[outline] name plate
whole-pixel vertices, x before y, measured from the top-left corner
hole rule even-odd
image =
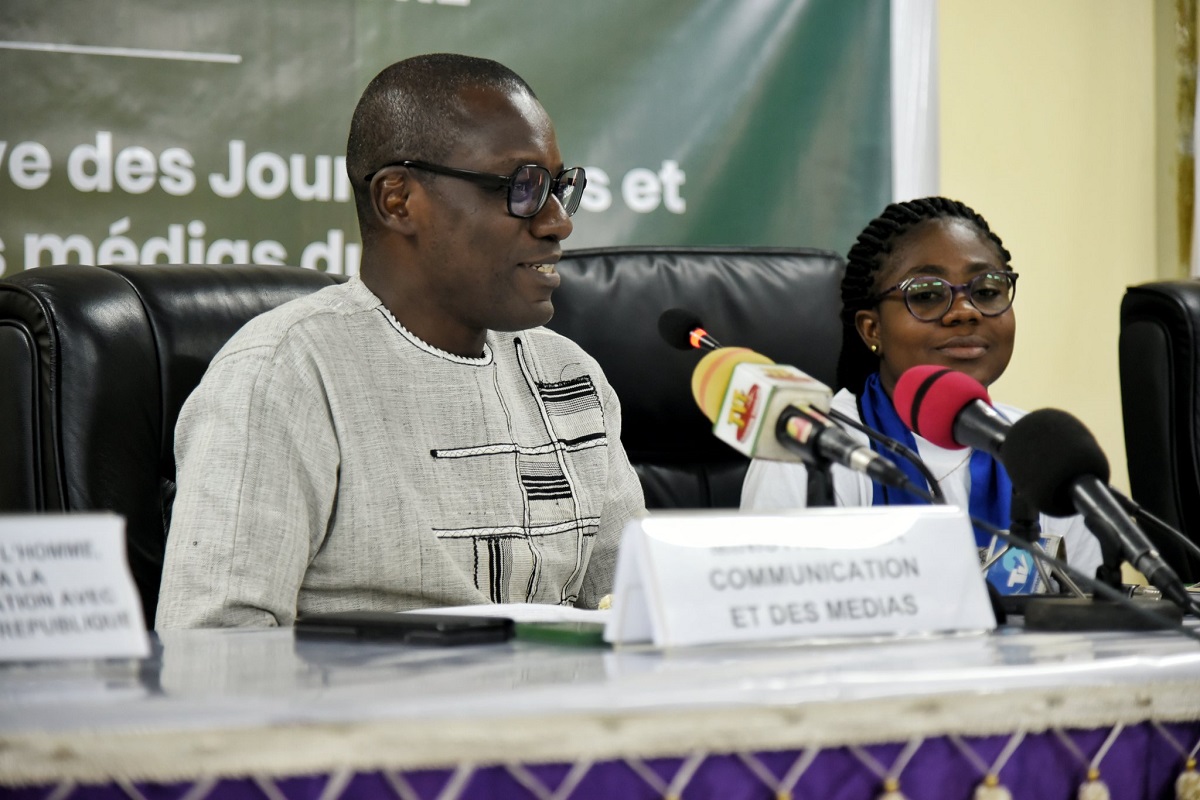
[[[0,661],[15,661],[82,658],[145,657],[150,652],[139,598],[127,566],[123,518],[110,514],[0,516]]]
[[[974,536],[966,514],[957,507],[895,506],[886,508],[845,508],[815,509],[767,515],[726,512],[663,512],[630,522],[624,530],[616,570],[611,614],[604,637],[611,643],[651,642],[660,647],[818,637],[992,630],[996,624],[979,566]]]

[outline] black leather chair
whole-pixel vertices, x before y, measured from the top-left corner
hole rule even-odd
[[[8,378],[0,397],[0,512],[112,510],[125,516],[130,564],[149,622],[153,618],[174,486],[173,431],[179,411],[215,353],[237,329],[256,314],[345,278],[288,267],[176,266],[107,267],[61,266],[38,268],[0,281],[0,373]],[[600,362],[623,403],[623,442],[644,485],[648,507],[736,507],[746,463],[738,453],[711,437],[708,424],[690,397],[690,374],[700,355],[671,349],[657,334],[657,317],[669,306],[693,309],[723,343],[751,347],[832,384],[841,336],[837,318],[842,260],[834,254],[819,251],[754,248],[612,248],[569,252],[560,265],[563,281],[550,327],[577,341]]]
[[[561,265],[562,285],[555,295],[556,314],[548,326],[577,342],[598,360],[622,402],[624,446],[642,482],[648,508],[737,507],[748,461],[740,454],[711,435],[711,426],[692,400],[690,378],[702,354],[672,349],[658,334],[658,319],[666,308],[681,307],[695,312],[721,344],[750,347],[782,363],[794,365],[832,387],[841,339],[839,316],[842,259],[833,253],[811,250],[758,248],[627,248],[580,250],[567,253]]]
[[[1200,545],[1200,281],[1163,281],[1129,288],[1121,303],[1119,353],[1121,392],[1125,439],[1132,498]],[[1163,556],[1187,582],[1200,581],[1200,561],[1178,542],[1145,529]]]
[[[0,511],[65,511],[110,510],[125,516],[129,564],[140,593],[148,625],[152,625],[174,486],[174,425],[184,400],[197,384],[214,355],[236,330],[261,312],[335,282],[335,276],[289,267],[237,267],[187,266],[120,267],[60,266],[30,270],[0,282],[0,373],[6,377],[7,390],[0,392],[0,462],[6,466],[0,484]]]

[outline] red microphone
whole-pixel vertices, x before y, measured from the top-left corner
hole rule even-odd
[[[947,449],[976,448],[999,458],[1001,447],[1012,426],[992,406],[990,396],[983,385],[964,373],[933,365],[921,365],[906,370],[896,383],[893,401],[901,421],[914,432],[934,444]]]

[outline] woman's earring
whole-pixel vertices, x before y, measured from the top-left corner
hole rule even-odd
[[[870,345],[870,349],[873,354],[880,355],[880,349],[877,344]]]

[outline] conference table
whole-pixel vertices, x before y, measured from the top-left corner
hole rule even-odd
[[[448,647],[296,639],[291,629],[163,631],[152,635],[152,653],[146,658],[0,665],[0,795],[26,798],[402,798],[851,798],[903,797],[925,800],[1004,797],[996,783],[1017,798],[1073,798],[1089,777],[1107,784],[1113,798],[1168,798],[1200,740],[1200,643],[1173,632],[1035,633],[1013,626],[990,633],[663,649],[545,642],[518,637],[505,643]]]

